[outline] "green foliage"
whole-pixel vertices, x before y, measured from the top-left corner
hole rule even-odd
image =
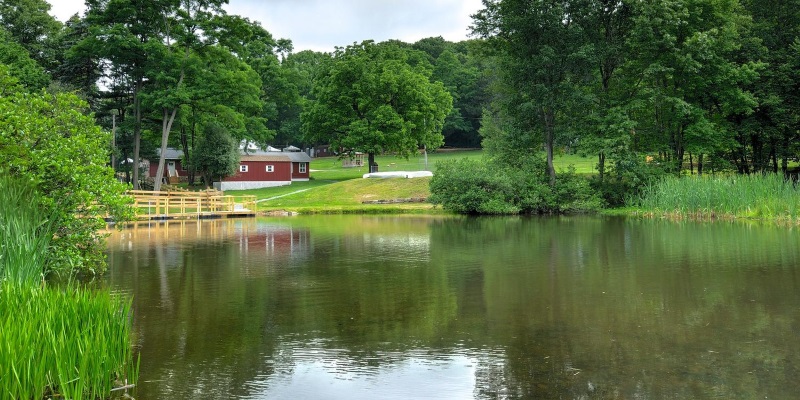
[[[39,197],[28,180],[10,178],[6,176],[0,176],[0,237],[4,238],[0,250],[0,281],[9,281],[18,286],[33,286],[42,281],[48,264],[49,246],[56,230],[52,215],[48,216],[39,201]]]
[[[508,123],[515,127],[515,135],[531,136],[527,141],[542,143],[546,154],[546,169],[552,186],[556,183],[556,172],[552,162],[558,137],[563,137],[571,122],[564,117],[572,110],[585,108],[588,100],[581,90],[591,75],[592,61],[592,47],[587,38],[587,21],[591,19],[590,2],[527,0],[485,0],[485,8],[475,15],[474,32],[487,40],[487,50],[497,58],[499,78],[496,103],[509,118]]]
[[[598,175],[590,178],[591,186],[604,200],[607,205],[613,207],[623,206],[628,198],[639,195],[642,189],[666,175],[663,167],[656,163],[648,163],[639,155],[629,152],[624,153],[613,155],[613,163],[603,178]]]
[[[603,203],[590,188],[587,180],[574,174],[574,168],[561,173],[562,177],[555,185],[549,185],[549,176],[545,174],[544,159],[534,156],[520,158],[515,164],[509,164],[499,160],[477,162],[465,159],[440,163],[430,185],[431,195],[429,201],[435,204],[440,204],[447,210],[462,214],[525,214],[586,212],[599,209]]]
[[[15,176],[32,184],[43,197],[41,207],[44,213],[59,228],[52,242],[51,261],[45,272],[84,273],[99,273],[105,269],[102,236],[98,231],[105,226],[104,218],[109,216],[119,222],[132,217],[132,211],[127,205],[131,200],[123,195],[126,187],[115,180],[111,169],[105,165],[108,161],[109,135],[96,126],[91,116],[85,114],[87,105],[73,94],[27,93],[15,84],[4,66],[0,67],[0,129],[0,173]]]
[[[197,146],[192,156],[194,157],[193,164],[205,177],[206,186],[210,186],[211,182],[218,181],[222,178],[235,174],[239,163],[239,156],[238,143],[223,126],[213,123],[208,123],[204,130],[204,135]]]
[[[66,288],[61,289],[13,284],[7,281],[0,283],[0,393],[2,398],[17,399],[40,399],[47,398],[90,399],[107,398],[114,387],[137,382],[138,366],[133,357],[131,345],[131,304],[129,300],[113,296],[107,291],[96,292],[89,289]]]
[[[33,59],[25,48],[12,40],[11,36],[0,26],[0,64],[4,64],[8,66],[10,75],[14,77],[23,85],[27,88],[33,90],[37,90],[46,86],[49,82],[49,77],[41,66]]]
[[[647,186],[639,196],[629,200],[629,204],[657,214],[667,214],[683,217],[713,218],[718,217],[735,217],[773,219],[796,221],[800,218],[800,193],[796,185],[777,174],[753,174],[746,175],[719,177],[669,177]]]
[[[437,172],[431,180],[430,186],[431,194],[429,201],[434,204],[440,204],[447,210],[457,213],[466,214],[515,214],[521,212],[521,206],[514,203],[515,193],[517,193],[517,187],[511,177],[483,162],[476,162],[463,159],[456,161],[448,161],[437,164]]]
[[[0,398],[20,399],[65,398],[104,398],[110,395],[112,387],[137,380],[137,366],[133,361],[131,342],[131,305],[129,300],[112,296],[110,292],[74,287],[56,288],[45,285],[44,276],[54,260],[63,255],[56,246],[63,246],[65,241],[57,241],[59,235],[69,235],[69,231],[59,229],[64,220],[60,209],[41,197],[33,185],[36,181],[35,177],[18,170],[18,177],[0,176],[0,236],[4,239],[0,245],[0,394]],[[70,246],[87,246],[71,237]],[[82,262],[79,258],[71,262]]]
[[[430,67],[418,53],[403,49],[394,44],[375,44],[369,41],[358,45],[349,46],[336,52],[331,60],[323,65],[319,81],[314,90],[315,98],[302,116],[304,132],[309,142],[330,144],[332,148],[342,148],[345,153],[362,152],[373,155],[389,152],[405,157],[417,152],[420,147],[437,148],[443,144],[442,129],[445,118],[452,106],[452,99],[440,82],[430,82]]]
[[[39,65],[47,70],[52,70],[56,50],[54,45],[56,37],[62,25],[49,13],[51,5],[45,0],[2,0],[0,4],[0,28],[8,32],[13,40],[24,48]]]

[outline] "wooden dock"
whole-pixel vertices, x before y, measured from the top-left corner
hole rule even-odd
[[[134,199],[133,207],[135,207],[138,220],[198,219],[209,219],[229,217],[251,217],[256,215],[256,196],[251,195],[239,196],[229,196],[215,190],[199,192],[179,191],[172,190],[156,192],[152,191],[133,190],[128,192]]]

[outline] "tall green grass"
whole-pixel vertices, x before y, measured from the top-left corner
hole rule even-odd
[[[47,398],[88,399],[109,398],[116,387],[135,382],[139,367],[133,361],[130,326],[131,306],[130,300],[114,297],[107,291],[95,291],[75,288],[61,289],[21,286],[6,281],[0,290],[0,399],[40,399]]]
[[[0,177],[0,296],[0,399],[42,399],[47,398],[94,399],[111,397],[112,389],[135,381],[138,375],[138,366],[133,361],[131,345],[131,304],[129,299],[113,297],[108,291],[97,291],[70,285],[61,288],[48,286],[42,277],[47,267],[50,241],[57,229],[56,221],[41,213],[39,197],[32,186],[8,177]]]
[[[48,254],[47,250],[55,231],[55,225],[52,218],[44,213],[33,188],[30,184],[18,181],[6,176],[0,176],[0,236],[2,240],[0,247],[0,276],[19,285],[31,285],[42,281]]]
[[[630,205],[638,207],[645,211],[660,214],[670,214],[677,217],[718,218],[753,218],[797,221],[800,216],[800,191],[790,182],[785,181],[782,176],[771,174],[766,175],[742,175],[718,177],[667,177],[649,186],[636,198],[629,201]]]

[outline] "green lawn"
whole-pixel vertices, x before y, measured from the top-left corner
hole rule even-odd
[[[433,206],[426,203],[409,203],[380,205],[362,204],[368,200],[385,200],[428,197],[430,193],[428,187],[430,178],[401,179],[361,179],[368,167],[342,168],[342,160],[335,157],[315,158],[311,163],[311,180],[307,182],[295,182],[287,186],[241,191],[225,191],[231,195],[255,195],[259,201],[258,210],[282,210],[302,212],[418,212],[422,210],[429,213]],[[435,174],[436,162],[461,158],[479,159],[483,157],[483,150],[469,150],[465,151],[440,151],[428,154],[427,169],[424,154],[407,159],[390,156],[376,156],[380,172],[397,171],[432,170]],[[578,174],[594,174],[595,159],[571,155],[556,156],[556,170],[564,170],[570,165],[574,165]]]
[[[473,159],[480,159],[483,155],[483,150],[467,150],[465,151],[444,151],[429,153],[427,159],[427,169],[424,155],[419,155],[408,159],[392,156],[376,156],[376,162],[381,172],[396,171],[411,171],[426,170],[435,171],[436,163],[444,160],[468,158]],[[342,160],[336,157],[316,158],[311,163],[311,177],[314,179],[338,181],[359,178],[368,172],[366,165],[367,160],[365,155],[364,162],[365,166],[361,167],[353,167],[347,168],[342,166]]]
[[[312,186],[305,182],[297,182],[301,185],[290,185],[296,189],[295,193],[277,198],[263,197],[268,200],[259,201],[259,210],[283,210],[307,213],[330,212],[371,212],[375,213],[388,212],[412,212],[433,209],[429,203],[373,204],[364,204],[363,201],[427,198],[429,194],[429,186],[430,178],[417,178],[411,179],[393,178],[391,179],[354,179],[322,185]]]

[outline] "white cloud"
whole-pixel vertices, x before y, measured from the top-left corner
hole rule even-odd
[[[369,39],[380,41],[391,39],[413,42],[426,37],[441,36],[450,41],[466,40],[471,22],[470,15],[475,13],[482,7],[481,0],[231,0],[225,8],[230,14],[237,14],[259,22],[277,38],[287,38],[293,41],[296,51],[308,49],[320,51],[332,51],[335,46],[343,46]],[[84,12],[83,0],[53,0],[53,14],[62,21],[77,12]]]

